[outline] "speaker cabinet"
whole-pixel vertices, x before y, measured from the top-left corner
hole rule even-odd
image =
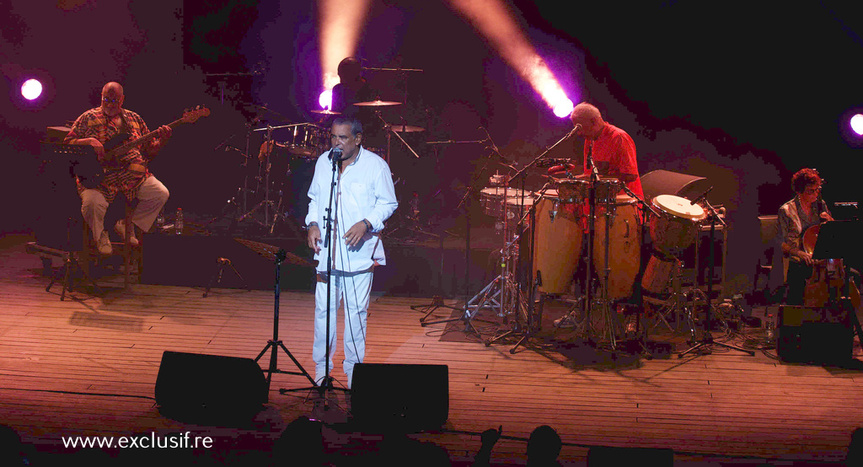
[[[268,400],[268,392],[265,375],[258,363],[251,359],[235,357],[164,351],[155,386],[155,397],[162,413],[173,418],[200,421],[235,421],[252,418]]]
[[[851,360],[853,353],[853,334],[846,311],[826,308],[815,308],[795,306],[782,306],[779,312],[777,327],[777,353],[781,361],[803,363],[826,364],[844,364]]]
[[[625,465],[650,465],[658,467],[673,465],[674,456],[673,450],[669,449],[655,448],[606,447],[604,446],[596,446],[589,449],[587,463],[588,467],[615,467]]]
[[[353,420],[359,430],[371,432],[415,432],[429,430],[436,430],[442,427],[448,418],[448,367],[443,365],[395,364],[379,364],[361,363],[355,365],[352,379],[351,404]]]

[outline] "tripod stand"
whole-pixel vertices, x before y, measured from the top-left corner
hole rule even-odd
[[[242,239],[235,239],[262,256],[273,260],[275,267],[274,302],[273,325],[273,337],[255,358],[255,362],[259,361],[268,350],[270,351],[270,359],[268,368],[265,372],[267,373],[267,388],[269,392],[273,373],[287,374],[305,376],[313,386],[309,388],[292,389],[289,391],[300,391],[314,388],[314,380],[287,348],[279,337],[279,326],[280,308],[279,304],[280,294],[281,266],[289,254],[283,249],[274,246]],[[299,371],[285,371],[278,368],[278,362],[279,348],[293,361]],[[292,262],[308,266],[313,264],[291,254]],[[288,391],[280,388],[280,394]]]
[[[678,358],[682,358],[685,354],[696,352],[700,354],[709,353],[713,346],[717,346],[728,349],[735,350],[754,356],[755,352],[723,343],[714,341],[711,331],[712,289],[714,278],[714,261],[715,254],[714,249],[716,223],[719,222],[723,227],[727,227],[725,221],[720,217],[715,209],[705,197],[703,200],[708,212],[707,220],[710,222],[710,248],[708,264],[709,273],[705,303],[706,315],[703,327],[702,340],[690,348],[678,354]]]

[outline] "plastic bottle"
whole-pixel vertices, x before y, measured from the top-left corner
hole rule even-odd
[[[775,322],[772,314],[768,314],[766,317],[765,328],[766,339],[768,344],[773,344],[775,341]]]
[[[158,214],[156,219],[155,222],[157,228],[157,232],[161,233],[163,228],[165,224],[164,210],[160,210],[159,214]]]
[[[182,235],[184,226],[184,221],[182,208],[177,208],[176,218],[175,223],[175,231],[176,235]]]

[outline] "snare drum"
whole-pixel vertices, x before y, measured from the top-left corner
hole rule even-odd
[[[589,201],[589,192],[591,183],[589,174],[581,174],[573,178],[563,179],[557,180],[557,186],[562,202],[577,203]],[[617,178],[601,176],[599,180],[595,183],[596,191],[596,204],[602,203],[609,204],[614,203],[618,192],[622,189],[623,184]]]
[[[540,277],[540,281],[537,290],[544,293],[553,294],[562,294],[568,292],[582,251],[583,237],[583,231],[578,220],[571,210],[565,209],[559,199],[557,190],[550,189],[546,191],[544,195],[537,203],[535,226],[533,267],[532,268],[533,278]]]
[[[603,279],[605,271],[606,215],[610,216],[609,220],[610,226],[608,240],[608,266],[610,270],[608,282],[608,299],[613,301],[625,298],[630,296],[634,282],[640,268],[641,228],[637,207],[637,200],[625,194],[616,195],[613,207],[598,213],[595,221],[593,259],[594,269],[598,278]]]
[[[504,206],[507,200],[514,198],[518,199],[533,200],[534,193],[530,191],[524,191],[516,188],[494,187],[488,187],[481,190],[480,195],[480,203],[485,213],[491,216],[498,217],[503,213]]]
[[[694,205],[687,199],[673,195],[658,195],[653,199],[652,204],[660,214],[651,218],[650,231],[654,249],[674,254],[679,252],[691,245],[695,241],[697,234],[697,228],[706,217],[703,207],[696,204]]]

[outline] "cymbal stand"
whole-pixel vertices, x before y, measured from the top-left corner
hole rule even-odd
[[[706,196],[703,201],[709,212],[708,220],[711,224],[710,229],[710,248],[708,264],[709,272],[705,307],[706,311],[706,315],[703,327],[702,341],[677,355],[681,359],[685,354],[696,352],[700,355],[710,352],[714,346],[735,350],[754,356],[754,351],[744,349],[723,343],[714,341],[711,332],[711,311],[712,289],[714,278],[714,259],[715,255],[714,248],[716,223],[719,222],[726,229],[727,225],[707,199]]]
[[[269,229],[270,233],[272,233],[269,216],[269,209],[276,203],[270,197],[270,180],[271,164],[270,159],[274,143],[272,139],[272,133],[273,127],[268,125],[266,133],[259,156],[263,156],[259,170],[258,182],[263,182],[264,199],[242,215],[237,220],[238,223],[248,218],[250,218],[260,225],[265,229]],[[263,209],[263,222],[253,216],[259,209]],[[260,174],[262,169],[263,175]]]
[[[456,208],[464,210],[466,222],[465,243],[465,287],[464,291],[465,303],[467,303],[471,288],[470,279],[470,263],[471,227],[472,216],[471,215],[471,202],[474,197],[475,190],[474,186],[479,178],[479,174],[485,171],[490,161],[486,160],[483,168],[472,176],[470,183],[466,186],[465,191]],[[421,326],[459,321],[465,321],[465,332],[474,332],[479,338],[481,336],[471,323],[472,317],[468,313],[465,305],[456,309],[465,311],[460,317],[443,319],[432,321],[425,321],[438,306],[450,307],[436,304],[440,302],[433,299],[432,304],[426,305],[424,311],[428,313],[420,320]],[[464,141],[447,140],[443,141],[432,141],[427,144],[436,146],[446,144],[481,144],[487,142],[486,140],[474,140]]]

